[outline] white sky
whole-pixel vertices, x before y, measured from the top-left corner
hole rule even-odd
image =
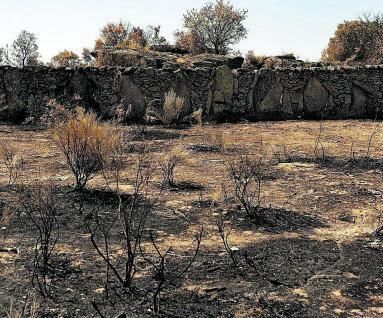
[[[150,25],[162,25],[162,32],[169,40],[173,40],[173,32],[182,27],[182,15],[188,9],[201,7],[206,1],[201,0],[48,0],[0,0],[0,46],[10,43],[16,38],[18,33],[24,29],[37,34],[40,51],[44,61],[48,60],[59,51],[67,49],[80,53],[83,47],[93,47],[94,41],[97,37],[102,26],[109,22],[117,22],[121,19],[143,27]],[[383,0],[231,0],[236,7],[249,10],[246,25],[249,31],[248,38],[242,41],[236,48],[244,53],[252,49],[258,54],[272,55],[291,52],[303,59],[315,60],[319,59],[322,52],[339,23],[345,20],[352,19],[365,12],[376,12],[383,11]]]

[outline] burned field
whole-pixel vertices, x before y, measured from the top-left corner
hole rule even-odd
[[[0,132],[2,154],[0,188],[0,317],[17,317],[22,311],[30,317],[147,317],[155,315],[163,317],[381,317],[383,313],[383,243],[380,232],[383,221],[383,124],[371,121],[288,121],[278,122],[208,125],[179,129],[166,129],[159,126],[121,126],[117,128],[124,141],[109,166],[100,168],[84,185],[73,189],[75,179],[57,142],[53,141],[51,129],[27,129],[17,126],[2,126]]]

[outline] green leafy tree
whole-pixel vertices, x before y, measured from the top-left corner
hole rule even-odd
[[[7,46],[3,51],[3,56],[4,64],[6,64],[17,67],[23,67],[29,65],[36,65],[40,64],[39,59],[38,61],[39,55],[37,41],[37,37],[32,33],[23,30],[12,44],[10,48]]]
[[[230,3],[223,0],[218,0],[214,3],[209,3],[200,9],[193,9],[187,12],[184,16],[184,28],[187,30],[182,33],[178,33],[183,37],[189,38],[196,47],[194,51],[205,52],[213,52],[216,54],[227,54],[231,49],[231,47],[247,36],[247,31],[244,26],[244,22],[247,17],[247,10],[235,9]]]

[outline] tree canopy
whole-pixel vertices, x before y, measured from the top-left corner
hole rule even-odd
[[[4,64],[19,67],[23,67],[29,65],[35,65],[39,64],[39,55],[37,42],[37,38],[34,34],[27,31],[23,30],[18,36],[16,40],[12,43],[11,47],[2,48],[0,51],[1,56],[0,61]]]
[[[328,46],[324,51],[322,55],[322,60],[326,62],[342,62],[350,64],[381,64],[383,61],[383,14],[372,15],[370,14],[366,14],[357,20],[349,21],[344,21],[343,23],[339,24],[334,36],[330,40]]]
[[[51,65],[54,67],[75,67],[80,65],[80,57],[75,53],[71,51],[65,50],[61,52],[60,52],[54,56],[51,60]]]
[[[217,54],[227,54],[231,49],[232,45],[236,44],[241,40],[247,36],[247,31],[244,26],[244,22],[247,17],[247,10],[235,9],[230,3],[223,0],[216,0],[215,3],[210,2],[200,9],[194,9],[187,11],[184,17],[184,31],[177,31],[176,34],[177,43],[188,47],[194,52],[209,52]]]

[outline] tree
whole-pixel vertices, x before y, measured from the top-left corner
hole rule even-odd
[[[96,54],[91,53],[85,48],[83,52],[83,57],[86,62],[90,63],[93,56],[96,56],[95,65],[100,67],[106,65],[113,64],[113,53],[115,50],[134,49],[141,49],[151,45],[167,44],[166,39],[160,35],[160,26],[148,26],[145,30],[138,26],[134,27],[131,24],[123,22],[117,23],[109,23],[101,29],[101,33],[95,44],[94,50]]]
[[[151,46],[162,45],[166,45],[169,43],[168,42],[165,37],[160,34],[161,28],[161,26],[155,26],[149,25],[151,26],[148,26],[145,32],[146,42],[147,40],[147,45]]]
[[[96,50],[98,46],[109,48],[114,48],[121,43],[127,40],[132,29],[131,24],[120,21],[119,23],[109,23],[101,29],[100,38],[96,42]]]
[[[82,57],[82,60],[88,65],[89,65],[93,64],[94,60],[94,56],[92,54],[91,50],[87,48],[83,48],[82,55],[81,53]]]
[[[71,51],[65,50],[61,52],[60,52],[51,59],[51,65],[54,67],[75,67],[80,65],[80,59],[78,55]]]
[[[127,42],[122,43],[121,47],[124,48],[130,48],[137,49],[142,48],[147,46],[147,41],[144,30],[142,28],[138,27],[133,27],[132,31],[129,33],[128,40]]]
[[[10,48],[3,49],[3,59],[6,61],[3,63],[18,67],[23,67],[29,65],[35,65],[39,64],[38,58],[39,58],[38,48],[37,41],[37,37],[32,33],[30,33],[24,30],[19,35]]]
[[[123,43],[127,41],[132,28],[130,24],[125,22],[120,21],[119,23],[109,23],[102,28],[99,38],[96,39],[94,50],[96,53],[96,58],[95,65],[99,67],[106,65],[110,62],[110,52],[114,50]],[[91,55],[86,51],[84,51],[83,54],[84,57],[89,58],[88,63],[91,59]]]
[[[365,14],[357,20],[349,21],[344,21],[343,23],[339,24],[334,36],[330,40],[328,46],[324,51],[322,55],[322,60],[326,62],[342,62],[349,63],[372,64],[379,64],[383,62],[383,14],[372,15],[370,14]]]
[[[209,50],[200,39],[194,34],[189,31],[186,32],[184,31],[177,30],[174,35],[175,35],[176,43],[175,41],[176,46],[185,49],[191,53],[193,54],[197,54],[205,52],[209,52]]]
[[[168,43],[164,37],[160,35],[160,31],[161,27],[159,26],[148,26],[145,30],[140,27],[133,27],[130,32],[127,39],[116,46],[117,48],[122,49],[128,48],[133,49],[140,49],[151,46],[160,45],[164,45]]]
[[[186,30],[185,35],[190,38],[200,51],[207,52],[212,51],[217,54],[227,54],[230,50],[232,45],[236,44],[247,35],[247,31],[243,24],[243,23],[247,16],[247,10],[235,9],[230,3],[223,0],[216,0],[216,2],[207,4],[199,10],[195,9],[188,11],[184,16],[184,26]]]

